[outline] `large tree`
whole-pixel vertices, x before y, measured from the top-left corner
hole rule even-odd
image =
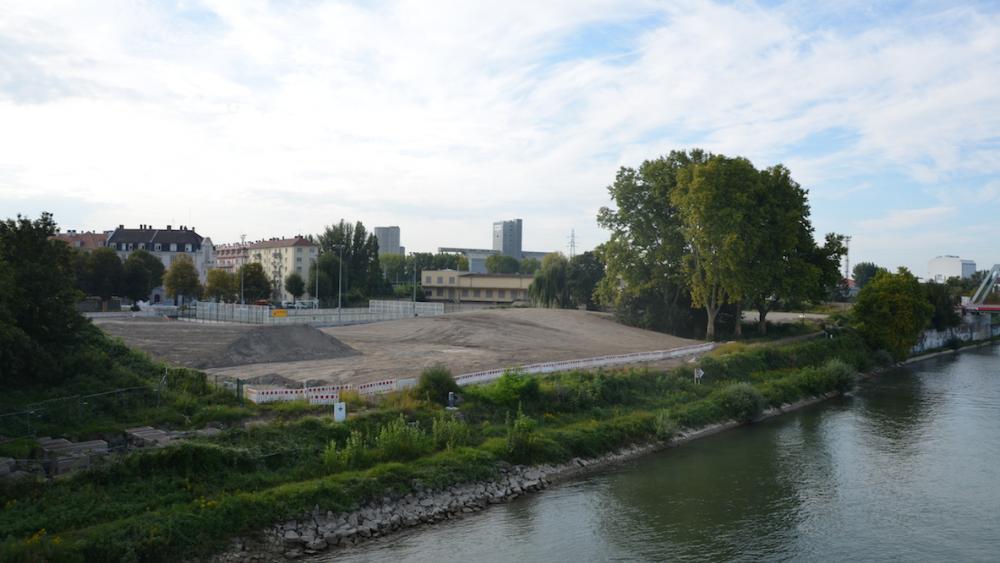
[[[883,271],[877,273],[874,278],[861,289],[855,305],[852,310],[854,325],[872,349],[885,349],[898,361],[905,359],[931,318],[934,308],[928,301],[917,279],[906,268],[900,268],[896,274]]]
[[[300,274],[292,272],[289,276],[286,277],[284,287],[287,292],[293,296],[293,301],[297,301],[305,292],[305,282]]]
[[[684,259],[684,269],[694,305],[704,307],[707,316],[706,339],[712,340],[715,336],[715,320],[722,306],[728,302],[739,303],[745,295],[749,281],[742,261],[751,242],[742,234],[747,231],[753,209],[753,195],[758,189],[759,173],[746,158],[730,158],[715,154],[705,162],[686,167],[678,177],[677,189],[670,195],[674,204],[680,212],[681,230],[690,253]]]
[[[175,298],[197,298],[200,294],[202,289],[200,284],[197,270],[192,259],[187,254],[177,254],[164,276],[164,286],[168,297]]]
[[[248,303],[252,303],[258,300],[268,298],[272,292],[271,282],[262,265],[257,262],[251,262],[240,267],[236,277],[236,284],[242,284],[243,301]]]
[[[862,288],[880,272],[887,272],[886,269],[871,262],[861,262],[856,264],[852,270],[852,273],[854,277],[855,285],[858,289]]]
[[[162,262],[155,256],[144,250],[139,249],[132,252],[123,263],[124,275],[124,294],[134,301],[147,299],[154,289],[162,284],[164,269]]]
[[[519,268],[518,272],[522,274],[533,275],[541,266],[541,262],[536,258],[525,258],[520,261]]]
[[[598,254],[592,251],[588,251],[570,258],[567,271],[567,282],[570,298],[575,306],[583,305],[589,310],[597,309],[594,294],[597,286],[604,276],[604,266],[600,259]]]
[[[932,307],[932,313],[929,324],[936,330],[943,330],[957,326],[961,323],[961,316],[959,312],[960,297],[954,295],[948,285],[931,282],[922,284],[923,294]]]
[[[112,248],[97,248],[89,254],[87,271],[88,279],[86,286],[88,293],[98,296],[104,301],[108,301],[112,296],[119,296],[123,294],[124,284],[124,271],[123,264],[117,253]]]
[[[221,269],[213,269],[208,271],[204,293],[205,297],[220,302],[233,302],[239,299],[239,280],[237,274],[233,274]]]
[[[535,273],[535,277],[528,289],[528,295],[534,303],[547,307],[556,307],[567,308],[572,306],[568,278],[569,261],[560,253],[550,253],[543,258],[540,269]]]
[[[619,319],[630,324],[677,334],[690,335],[701,321],[691,307],[691,299],[684,274],[683,263],[688,250],[682,233],[680,212],[672,201],[672,194],[677,188],[677,176],[689,166],[703,162],[709,157],[706,153],[697,149],[689,152],[673,151],[667,156],[643,162],[637,169],[623,167],[617,173],[614,183],[607,188],[615,207],[602,207],[597,219],[601,226],[611,231],[610,240],[603,245],[602,250],[606,272],[596,291],[601,303],[613,307]]]
[[[331,295],[325,291],[325,280],[333,279],[334,289],[332,296],[336,298],[337,288],[342,286],[343,296],[348,300],[363,300],[387,293],[389,289],[384,277],[379,259],[377,238],[368,232],[361,221],[352,224],[342,220],[338,223],[328,226],[317,238],[322,254],[318,262],[319,269],[320,295]],[[312,267],[307,285],[312,289],[316,286],[316,268]],[[339,261],[343,257],[342,269]],[[339,282],[342,274],[342,284]]]
[[[806,190],[791,178],[790,171],[782,165],[777,165],[760,172],[760,178],[752,197],[752,211],[748,216],[741,234],[746,250],[738,260],[738,272],[746,302],[758,310],[760,334],[766,333],[766,315],[780,300],[797,301],[822,301],[838,283],[840,260],[846,251],[841,235],[828,234],[822,247],[817,246],[811,222]]]

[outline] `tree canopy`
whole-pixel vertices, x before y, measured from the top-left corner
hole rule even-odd
[[[287,292],[293,296],[293,300],[298,300],[305,292],[305,282],[301,275],[293,272],[288,276],[286,278],[284,287]]]
[[[177,254],[164,276],[164,286],[168,297],[197,298],[201,293],[202,288],[199,279],[193,260],[187,254]]]
[[[320,296],[333,302],[337,301],[338,291],[342,289],[345,301],[359,301],[390,293],[391,288],[383,273],[378,251],[378,241],[374,234],[369,234],[361,221],[352,224],[342,219],[339,223],[327,226],[316,239],[321,249],[321,255],[316,264],[311,265],[307,288],[315,288],[318,274]],[[340,265],[341,256],[343,257],[342,270]],[[339,282],[342,273],[342,288]]]
[[[487,257],[485,261],[485,265],[487,272],[491,273],[510,274],[518,273],[520,268],[520,262],[515,258],[498,254],[494,254]]]
[[[238,275],[230,273],[220,269],[213,269],[208,271],[204,293],[205,297],[220,302],[234,302],[238,300],[239,296],[239,282]]]
[[[854,325],[873,350],[883,349],[887,351],[898,361],[905,359],[931,318],[934,308],[927,300],[919,282],[907,269],[901,267],[895,275],[886,271],[878,272],[873,279],[862,288],[852,311]]]
[[[747,159],[713,155],[697,149],[689,152],[675,151],[659,159],[643,162],[639,169],[621,168],[609,190],[616,208],[603,207],[597,217],[600,224],[611,231],[610,240],[600,250],[607,273],[595,291],[601,303],[612,306],[623,321],[678,334],[690,334],[703,322],[707,338],[713,338],[721,311],[738,333],[742,307],[747,303],[759,309],[763,318],[779,299],[821,300],[839,279],[838,268],[843,251],[842,236],[829,234],[824,245],[819,247],[813,237],[805,191],[791,177],[789,170],[781,165],[758,171]],[[691,310],[691,306],[703,308],[703,316]]]
[[[852,270],[856,288],[861,289],[880,272],[887,272],[886,269],[871,262],[858,262]]]
[[[235,277],[235,281],[237,285],[237,291],[242,282],[243,302],[252,303],[261,299],[266,299],[270,297],[272,293],[271,281],[264,270],[262,264],[255,262],[251,262],[240,267]]]

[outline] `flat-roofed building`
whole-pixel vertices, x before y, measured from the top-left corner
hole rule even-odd
[[[425,297],[431,301],[439,301],[479,303],[511,303],[528,301],[528,288],[534,279],[533,275],[476,273],[452,270],[424,270],[422,274],[421,284]]]
[[[928,281],[933,281],[941,283],[952,277],[967,279],[971,277],[976,271],[976,264],[973,260],[961,259],[961,257],[950,255],[936,257],[929,261],[928,268]]]

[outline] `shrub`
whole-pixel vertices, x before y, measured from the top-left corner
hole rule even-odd
[[[469,444],[470,440],[470,429],[465,423],[451,415],[445,414],[441,414],[432,421],[432,441],[436,449],[452,449],[456,447]]]
[[[425,398],[435,403],[442,405],[447,405],[449,391],[457,393],[460,388],[453,378],[451,372],[447,368],[442,365],[436,365],[423,371],[421,375],[415,391],[418,397]]]
[[[490,400],[496,404],[510,408],[520,404],[533,404],[540,395],[540,387],[538,379],[517,370],[508,370],[496,381],[483,389]]]
[[[748,383],[734,383],[724,387],[714,394],[714,398],[718,403],[723,413],[727,416],[741,422],[751,422],[760,416],[765,406],[765,399],[758,390]]]
[[[657,439],[664,441],[670,440],[673,437],[677,430],[677,422],[671,417],[669,412],[665,410],[658,412],[654,420],[654,431]]]
[[[519,463],[529,463],[533,460],[538,444],[538,437],[536,433],[537,424],[535,420],[525,415],[519,407],[517,416],[514,420],[507,423],[506,450],[507,455],[510,460]]]
[[[324,462],[329,468],[337,470],[346,469],[359,469],[367,466],[371,457],[368,445],[362,433],[358,431],[352,431],[348,437],[343,447],[338,447],[335,441],[330,441],[323,453]]]
[[[375,443],[380,452],[381,461],[403,461],[415,458],[429,452],[430,448],[430,441],[427,436],[418,426],[408,424],[402,415],[382,426],[379,430]]]
[[[881,367],[888,367],[894,364],[895,360],[890,352],[884,349],[879,349],[874,353],[873,358],[876,364]]]
[[[842,393],[850,390],[856,385],[857,379],[857,372],[850,366],[844,362],[838,359],[832,359],[825,364],[822,369],[827,375],[832,385],[832,389]]]
[[[346,390],[342,390],[339,394],[340,401],[345,403],[348,408],[355,409],[359,409],[365,407],[367,403],[357,390],[351,389]]]

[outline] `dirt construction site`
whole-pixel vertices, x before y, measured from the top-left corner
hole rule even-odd
[[[146,318],[95,319],[95,323],[107,333],[168,363],[201,369],[212,375],[236,377],[262,383],[319,382],[359,384],[389,378],[401,379],[417,377],[423,369],[441,363],[456,375],[482,370],[614,354],[671,349],[699,342],[617,324],[605,314],[571,310],[535,309],[495,309],[319,329],[306,325],[266,326],[193,322]]]

